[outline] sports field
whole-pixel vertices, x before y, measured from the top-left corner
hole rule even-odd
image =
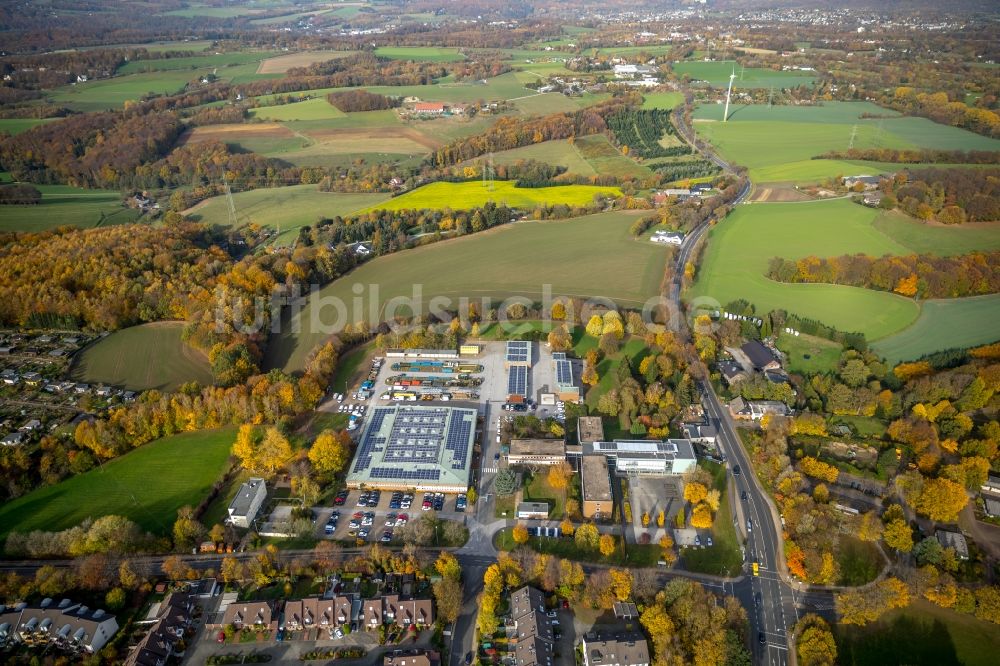
[[[100,225],[120,224],[134,221],[138,216],[138,211],[122,207],[122,196],[119,192],[106,190],[86,190],[69,186],[53,185],[34,185],[42,194],[42,201],[37,205],[7,205],[0,207],[0,231],[42,231],[62,226],[76,226],[82,228],[89,228]]]
[[[432,47],[381,47],[374,49],[377,56],[398,60],[428,61],[435,62],[454,62],[464,60],[465,56],[456,48]]]
[[[807,72],[778,71],[764,68],[743,68],[734,61],[704,62],[700,61],[675,62],[671,67],[679,77],[689,75],[692,80],[704,81],[714,87],[727,87],[731,76],[735,71],[734,88],[789,88],[801,85],[812,86],[815,73]]]
[[[178,509],[185,505],[197,506],[224,471],[236,433],[235,427],[180,434],[154,441],[81,475],[71,477],[55,485],[43,487],[25,496],[5,503],[0,509],[0,539],[13,531],[24,532],[35,530],[56,531],[75,526],[88,517],[95,518],[111,514],[122,515],[136,522],[144,529],[156,534],[169,535]]]
[[[194,381],[207,386],[213,382],[208,360],[204,354],[181,342],[182,322],[158,322],[127,328],[115,332],[87,348],[75,357],[71,370],[71,377],[77,381],[106,384],[136,390],[156,389],[165,391],[174,390],[183,383]]]
[[[422,306],[433,296],[450,297],[453,307],[458,307],[458,297],[501,299],[511,295],[523,295],[539,301],[545,285],[550,285],[551,294],[586,297],[603,295],[625,305],[638,306],[658,290],[668,252],[664,248],[631,238],[629,228],[636,218],[632,213],[613,212],[562,221],[519,223],[377,258],[364,264],[349,275],[322,288],[291,321],[282,321],[282,333],[269,341],[266,366],[300,371],[310,350],[348,321],[381,321],[386,314],[384,307],[387,299],[416,295]],[[337,326],[337,300],[345,305],[344,320]],[[401,303],[397,313],[407,315],[410,309]],[[360,295],[352,291],[355,284],[364,287]]]
[[[821,106],[776,106],[770,109],[765,105],[741,106],[731,110],[728,122],[722,123],[723,105],[700,105],[694,111],[695,129],[718,148],[724,158],[749,168],[751,178],[757,182],[812,182],[839,174],[880,173],[898,168],[889,164],[811,159],[828,151],[845,150],[852,144],[857,148],[904,148],[1000,150],[1000,141],[921,118],[898,117],[878,119],[860,117],[863,113],[885,115],[893,113],[866,102],[828,102]]]
[[[342,215],[373,206],[389,198],[387,194],[365,194],[320,192],[315,185],[298,185],[286,187],[257,189],[233,194],[239,225],[253,223],[281,230],[281,236],[277,239],[279,244],[290,243],[296,236],[300,227],[314,224],[321,219]],[[225,197],[219,196],[208,199],[185,211],[184,215],[190,215],[203,222],[225,226],[229,224],[228,211]]]
[[[510,207],[529,208],[540,205],[566,204],[572,206],[586,205],[592,202],[595,195],[618,197],[621,193],[620,188],[583,185],[572,185],[536,188],[518,188],[513,181],[496,181],[491,189],[480,181],[469,181],[460,183],[442,182],[432,183],[369,208],[391,210],[416,209],[437,209],[450,208],[456,210],[469,209],[480,206],[489,201],[506,204]]]
[[[972,347],[1000,340],[1000,293],[982,296],[955,299],[929,300],[922,303],[920,315],[912,325],[896,334],[877,341],[871,346],[891,362],[916,359],[926,354],[952,348]]]
[[[959,347],[958,337],[968,338],[968,344],[990,341],[996,327],[988,325],[1000,298],[959,299],[921,304],[894,294],[833,284],[787,284],[772,281],[765,277],[769,259],[776,256],[792,259],[810,255],[831,256],[861,252],[877,256],[885,254],[911,254],[914,250],[906,245],[914,230],[905,227],[897,239],[881,231],[876,223],[884,214],[843,199],[796,203],[749,204],[739,207],[712,231],[699,273],[688,299],[707,298],[723,304],[742,297],[754,303],[759,313],[778,308],[831,325],[843,331],[862,331],[878,350],[894,359],[913,357],[942,348],[942,340],[952,340]],[[962,228],[940,228],[939,244],[943,252],[967,252],[969,240]],[[995,236],[989,246],[1000,246],[1000,236]]]

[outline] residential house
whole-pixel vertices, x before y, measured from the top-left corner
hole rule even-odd
[[[669,244],[679,246],[683,244],[684,234],[679,232],[667,231],[656,231],[650,238],[651,242],[663,244]]]
[[[686,438],[692,442],[714,449],[716,445],[717,437],[717,431],[714,426],[704,423],[687,423],[682,426]]]
[[[362,624],[365,629],[374,629],[383,624],[384,624],[384,606],[381,598],[364,600],[362,604]]]
[[[738,397],[729,402],[729,410],[732,417],[736,419],[758,421],[766,414],[770,414],[780,416],[789,416],[792,412],[783,402],[770,400],[748,401],[741,397]]]
[[[99,651],[112,638],[119,628],[115,617],[100,609],[92,609],[65,598],[56,605],[51,598],[46,598],[36,605],[29,605],[23,602],[11,607],[0,606],[0,643],[14,641],[29,647],[37,647],[46,650],[50,648],[73,653],[93,653]]]
[[[586,634],[582,642],[583,657],[585,666],[649,666],[650,656],[648,645],[644,637],[638,633],[631,632],[615,636],[604,636],[594,633]]]
[[[396,650],[383,656],[383,666],[440,666],[440,653],[430,650],[425,650],[415,649],[413,650]]]
[[[232,603],[226,608],[223,618],[223,626],[233,625],[239,631],[245,627],[266,630],[270,628],[273,620],[273,610],[269,602],[256,602]]]
[[[30,419],[21,426],[19,430],[23,432],[33,432],[41,428],[42,424],[40,420],[36,419]]]
[[[9,369],[0,372],[0,381],[7,385],[16,385],[20,381],[20,377],[16,371]]]
[[[32,371],[33,372],[26,372],[22,377],[25,384],[31,387],[36,387],[41,385],[43,381],[43,377],[40,373]]]
[[[554,636],[550,619],[546,615],[544,594],[535,588],[526,586],[513,592],[510,597],[511,613],[511,622],[507,630],[509,640],[513,646],[516,666],[552,666],[554,654]]]
[[[157,608],[154,623],[149,631],[129,653],[124,662],[124,666],[164,666],[175,653],[176,644],[184,635],[185,630],[190,626],[194,601],[188,593],[175,592],[167,595]]]
[[[402,598],[398,595],[387,595],[382,597],[383,619],[393,622],[403,629],[412,627],[419,629],[431,626],[434,622],[433,603],[430,599]]]
[[[953,548],[957,557],[962,560],[969,560],[969,552],[967,540],[963,534],[958,532],[943,530],[938,529],[935,533],[935,537],[942,546],[946,548],[950,547]]]
[[[762,372],[769,370],[779,370],[781,365],[769,348],[757,340],[750,340],[739,348],[749,360],[755,371]]]
[[[0,441],[0,445],[7,446],[17,446],[23,444],[26,438],[24,432],[15,432],[7,435]]]
[[[237,527],[248,528],[256,516],[266,497],[266,482],[260,478],[250,478],[247,482],[243,483],[238,492],[228,507],[228,522]]]
[[[732,385],[740,381],[743,381],[749,378],[748,374],[739,363],[729,360],[719,361],[718,366],[721,376],[727,385]]]
[[[281,628],[297,631],[317,627],[325,629],[331,634],[341,623],[336,622],[336,607],[335,600],[316,597],[287,601],[284,608],[284,623]]]

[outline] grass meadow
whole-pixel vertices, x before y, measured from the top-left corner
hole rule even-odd
[[[373,206],[387,199],[386,194],[365,194],[320,192],[315,185],[296,185],[287,187],[258,189],[232,194],[239,222],[243,224],[255,223],[264,226],[281,230],[282,234],[278,240],[279,244],[290,243],[297,234],[300,227],[313,224],[324,218],[330,218]],[[228,225],[228,211],[225,196],[209,198],[184,212],[200,221],[224,226]]]
[[[887,111],[871,103],[829,102],[820,107],[782,106],[769,109],[764,105],[741,106],[731,110],[729,122],[721,123],[722,105],[700,105],[694,112],[696,130],[716,146],[724,157],[749,169],[751,178],[759,183],[780,181],[811,182],[840,174],[863,173],[881,173],[895,168],[892,164],[811,159],[828,151],[848,149],[853,134],[856,148],[904,148],[1000,150],[1000,140],[987,138],[956,128],[935,123],[924,118],[900,117],[880,119],[861,119],[861,113],[888,115]]]
[[[163,391],[173,391],[186,382],[196,381],[203,385],[210,385],[213,379],[207,356],[183,343],[181,339],[183,324],[179,322],[158,322],[123,329],[112,333],[79,353],[74,359],[70,377],[77,381],[108,384],[135,390],[157,389]]]
[[[282,321],[282,333],[269,341],[266,366],[300,371],[310,350],[345,323],[361,320],[382,321],[387,315],[385,305],[388,299],[413,296],[424,306],[432,296],[450,297],[455,307],[459,297],[500,299],[516,294],[540,301],[545,285],[550,285],[552,295],[588,297],[601,294],[624,305],[638,306],[658,290],[667,256],[664,248],[632,239],[628,230],[635,218],[631,213],[613,212],[562,221],[522,222],[373,259],[346,276],[323,287],[292,321]],[[335,309],[318,305],[333,296],[347,305],[346,319],[337,326]],[[366,287],[360,296],[353,291],[354,284]],[[397,314],[410,315],[409,308],[401,307]],[[330,330],[320,330],[322,324]]]
[[[832,372],[837,368],[842,350],[842,346],[838,343],[826,339],[804,334],[797,336],[781,332],[777,340],[777,348],[787,356],[785,366],[790,372],[799,373],[819,373]]]
[[[678,92],[659,92],[644,94],[642,108],[645,109],[673,109],[684,102],[684,97],[682,93]]]
[[[11,119],[0,119],[0,133],[6,132],[12,136],[28,130],[38,125],[57,120],[59,118],[13,118]]]
[[[451,208],[456,210],[469,209],[480,206],[489,201],[506,204],[510,207],[525,208],[549,204],[585,205],[591,203],[595,195],[612,196],[621,195],[620,188],[583,185],[573,185],[533,188],[518,188],[513,181],[495,181],[493,189],[485,188],[480,180],[459,183],[435,182],[373,206],[369,209],[399,210],[428,208],[433,209]]]
[[[309,120],[327,120],[336,119],[346,115],[328,102],[324,95],[304,101],[272,106],[259,107],[250,111],[251,117],[265,120],[280,121]]]
[[[735,71],[736,76],[733,83],[733,88],[789,88],[801,85],[811,86],[815,77],[811,73],[805,72],[778,71],[762,68],[743,68],[734,61],[705,62],[701,61],[685,61],[672,64],[672,68],[678,76],[688,75],[694,80],[705,81],[713,87],[727,87],[730,79],[730,75]]]
[[[592,176],[597,173],[593,166],[585,159],[574,145],[565,140],[552,140],[499,152],[493,154],[494,165],[510,165],[522,160],[531,160],[542,161],[549,164],[568,168],[566,173],[588,176]],[[471,164],[482,162],[481,158],[467,162]]]
[[[396,60],[405,60],[439,62],[454,62],[464,60],[465,57],[458,48],[438,47],[411,47],[402,46],[398,47],[379,47],[375,49],[375,55]]]
[[[116,74],[121,76],[147,72],[157,72],[173,70],[201,70],[209,68],[222,68],[253,63],[257,63],[277,55],[275,51],[241,51],[229,53],[197,55],[175,58],[140,60],[133,60],[118,68]]]
[[[694,288],[688,298],[707,297],[724,304],[741,297],[749,299],[760,313],[780,308],[801,316],[816,319],[845,331],[861,331],[878,351],[892,360],[912,358],[943,348],[988,342],[996,338],[994,319],[1000,297],[991,296],[920,303],[891,293],[833,284],[787,284],[772,281],[765,277],[769,259],[776,256],[793,259],[811,255],[832,256],[862,252],[876,256],[911,254],[916,250],[908,245],[917,234],[910,222],[899,220],[892,223],[893,234],[884,233],[877,222],[887,215],[843,200],[742,205],[713,230]],[[959,254],[974,248],[1000,247],[1000,233],[992,236],[969,235],[964,228],[937,228],[939,251],[943,254]]]
[[[136,522],[144,529],[156,534],[169,535],[178,509],[185,505],[195,506],[202,500],[224,471],[236,433],[235,427],[174,435],[152,442],[83,474],[71,477],[55,485],[43,487],[25,496],[6,502],[0,509],[0,538],[13,531],[24,532],[35,530],[57,531],[75,526],[88,517],[95,518],[111,514],[122,515]]]
[[[34,185],[42,194],[42,201],[36,205],[6,205],[0,208],[0,231],[34,232],[47,230],[62,226],[72,226],[87,228],[103,225],[128,223],[134,221],[138,216],[137,210],[122,207],[122,196],[118,191],[102,190],[89,190],[59,185]],[[4,174],[4,183],[10,179]]]
[[[883,666],[887,664],[908,664],[912,666],[993,666],[1000,649],[1000,632],[994,624],[935,605],[923,599],[917,599],[906,608],[891,611],[877,622],[863,628],[835,625],[835,634],[838,650],[837,663],[843,666]]]

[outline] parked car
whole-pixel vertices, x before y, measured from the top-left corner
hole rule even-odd
[[[338,640],[339,639],[344,637],[344,634],[343,629],[338,627],[335,632],[335,636]]]
[[[695,535],[694,541],[694,545],[697,546],[701,546],[701,540],[699,535]]]
[[[221,630],[218,634],[217,638],[217,642],[220,643],[224,643],[225,641],[225,632]]]
[[[465,656],[465,663],[467,666],[472,664],[473,658],[473,652],[469,651]]]
[[[552,618],[557,618],[557,612],[554,610],[547,612],[547,617]]]
[[[712,547],[713,545],[713,540],[711,536],[707,536],[706,538],[706,542],[707,546]]]

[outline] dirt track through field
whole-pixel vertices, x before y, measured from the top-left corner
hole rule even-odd
[[[188,143],[199,143],[212,140],[233,141],[255,137],[286,138],[292,138],[297,135],[286,127],[277,123],[256,123],[252,124],[226,124],[197,127],[184,133],[177,145],[184,145]]]

